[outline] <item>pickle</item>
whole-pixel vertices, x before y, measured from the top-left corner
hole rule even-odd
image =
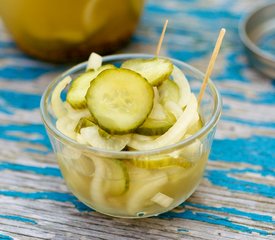
[[[176,121],[176,119],[172,116],[168,116],[168,113],[167,116],[165,119],[159,120],[147,118],[145,122],[138,128],[136,129],[136,133],[149,136],[161,135],[165,133],[169,128],[171,128]]]
[[[91,70],[82,74],[75,79],[72,83],[67,94],[67,98],[66,99],[67,101],[73,108],[78,109],[82,109],[86,107],[87,106],[85,96],[89,87],[91,82],[96,78],[98,74],[107,69],[115,68],[116,67],[110,64],[108,64],[98,68],[97,70]]]
[[[173,70],[173,65],[169,60],[160,58],[154,58],[150,59],[132,59],[124,62],[121,67],[124,68],[130,69],[140,74],[147,79],[147,80],[151,85],[156,86],[160,85],[160,84],[170,76]]]
[[[132,132],[144,122],[151,111],[153,106],[153,101],[154,95],[152,86],[139,74],[127,69],[108,69],[103,72],[93,81],[91,83],[86,95],[86,97],[88,108],[100,127],[110,134],[123,134]]]
[[[77,125],[74,130],[76,133],[80,133],[80,130],[83,128],[90,127],[95,125],[93,117],[82,117],[79,121]]]
[[[192,167],[193,163],[188,160],[184,158],[180,157],[174,158],[170,156],[166,156],[168,157],[151,158],[136,159],[132,160],[132,164],[136,166],[137,167],[147,169],[157,169],[172,166],[178,166],[184,168],[188,168]]]
[[[168,101],[172,101],[176,103],[179,101],[179,88],[175,82],[169,79],[168,79],[164,81],[158,88],[160,98],[160,102],[163,104]]]

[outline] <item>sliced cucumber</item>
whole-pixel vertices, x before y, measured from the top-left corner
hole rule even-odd
[[[67,111],[64,106],[64,104],[62,100],[61,99],[61,93],[65,88],[72,80],[70,76],[67,76],[58,83],[53,92],[51,98],[51,103],[52,109],[56,117],[59,118],[65,115],[66,115]]]
[[[91,158],[94,164],[95,170],[90,189],[91,195],[92,200],[97,204],[99,204],[103,206],[108,204],[108,196],[117,196],[123,194],[128,189],[129,185],[129,176],[126,168],[122,162],[118,160],[113,159],[101,158],[93,156]]]
[[[104,159],[105,162],[107,167],[106,175],[105,188],[106,194],[114,196],[120,195],[124,193],[128,190],[129,186],[129,175],[126,167],[123,162],[124,161],[113,159]]]
[[[175,82],[169,79],[168,79],[164,81],[158,88],[160,98],[160,102],[163,104],[164,104],[168,101],[171,101],[177,103],[179,100],[179,88]]]
[[[108,64],[102,66],[96,70],[92,70],[84,73],[77,77],[72,83],[67,94],[67,98],[66,99],[67,101],[73,108],[78,109],[82,109],[86,107],[87,106],[85,96],[90,85],[91,81],[92,81],[96,78],[98,74],[107,69],[115,68],[115,66],[110,64]]]
[[[147,169],[157,169],[172,166],[178,166],[184,168],[189,168],[193,165],[192,162],[187,160],[187,159],[180,157],[174,158],[170,156],[163,156],[165,157],[151,158],[135,159],[131,161],[133,165],[134,165],[137,167]]]
[[[97,125],[89,127],[83,128],[80,131],[81,135],[89,144],[90,145],[99,148],[107,150],[113,150],[120,151],[125,148],[125,147],[128,143],[130,140],[131,135],[122,135],[124,136],[118,135],[109,135],[105,136],[100,133],[100,130]]]
[[[139,74],[127,69],[108,69],[98,75],[96,79],[92,81],[86,95],[87,105],[91,113],[97,121],[98,125],[109,133],[114,134],[123,134],[132,132],[144,122],[151,111],[153,106],[153,101],[154,95],[152,86]]]
[[[80,130],[83,128],[94,126],[95,126],[94,120],[95,121],[92,116],[89,117],[82,117],[79,121],[77,125],[74,130],[76,133],[80,133]]]
[[[176,118],[171,114],[169,114],[159,102],[159,95],[157,87],[153,87],[154,91],[154,103],[153,108],[150,114],[143,124],[139,127],[136,129],[136,133],[145,135],[150,136],[161,135],[167,131],[176,121]]]
[[[157,58],[154,58],[150,59],[132,59],[124,62],[121,67],[124,68],[130,69],[136,72],[137,72],[147,79],[150,84],[154,86],[158,86],[159,85],[165,80],[169,77],[173,70],[173,66],[172,62],[167,59]]]
[[[176,120],[173,116],[169,116],[169,114],[167,114],[165,119],[161,120],[159,120],[148,118],[146,120],[141,126],[136,129],[136,133],[145,135],[150,136],[161,135],[165,133],[170,128],[171,128],[176,121]]]

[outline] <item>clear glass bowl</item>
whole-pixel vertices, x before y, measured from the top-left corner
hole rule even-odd
[[[156,149],[141,151],[123,151],[123,152],[104,150],[80,144],[59,132],[55,125],[56,119],[52,112],[50,99],[56,85],[65,77],[69,75],[74,77],[86,70],[87,61],[70,69],[55,79],[47,88],[41,100],[41,113],[59,165],[67,185],[74,195],[83,203],[101,213],[117,217],[130,218],[137,218],[153,216],[169,211],[185,201],[195,190],[199,184],[204,172],[218,120],[221,114],[222,105],[221,97],[210,79],[200,106],[199,113],[203,122],[203,127],[191,136],[175,144]],[[202,83],[203,75],[200,71],[178,60],[170,59],[173,63],[183,71],[190,83],[192,91],[197,93]],[[119,65],[124,61],[133,58],[148,58],[153,56],[140,54],[122,54],[103,57],[104,64],[108,63]],[[174,161],[181,161],[186,158],[190,164],[183,167],[172,165],[165,167],[149,167],[145,164],[138,164],[148,161],[170,161],[172,157]],[[158,197],[161,203],[155,203]]]

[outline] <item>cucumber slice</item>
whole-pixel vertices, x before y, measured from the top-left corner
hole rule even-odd
[[[129,185],[129,176],[126,168],[122,162],[118,160],[102,158],[92,156],[91,158],[94,164],[95,170],[93,178],[91,182],[90,190],[91,198],[95,204],[99,204],[101,206],[108,205],[108,199],[107,201],[108,196],[117,196],[123,194],[128,189]]]
[[[78,109],[82,109],[86,107],[87,106],[85,96],[90,85],[91,81],[92,81],[96,78],[98,74],[107,69],[115,68],[115,66],[110,64],[108,64],[102,66],[96,70],[92,70],[84,73],[77,77],[72,83],[67,94],[67,98],[66,99],[67,101],[73,108]]]
[[[171,101],[177,103],[179,100],[179,88],[175,82],[169,79],[167,80],[165,80],[158,88],[160,98],[160,102],[164,105],[166,102]]]
[[[87,92],[86,97],[88,108],[100,127],[111,134],[123,134],[132,132],[144,122],[151,111],[153,106],[153,101],[154,95],[152,86],[139,74],[127,69],[108,69],[97,76],[95,80],[91,82],[90,86]]]
[[[94,126],[95,126],[94,120],[93,117],[84,117],[80,119],[77,125],[74,130],[76,133],[80,133],[80,130],[83,128]]]
[[[159,120],[148,118],[146,120],[141,126],[136,129],[136,133],[149,136],[161,135],[163,134],[171,128],[176,121],[176,119],[172,116],[170,116],[167,114],[165,119],[161,120]]]
[[[167,112],[159,102],[159,95],[157,87],[153,87],[154,93],[154,103],[153,108],[150,114],[143,124],[139,127],[136,129],[136,133],[149,136],[161,135],[167,131],[176,121],[175,117]]]
[[[131,135],[122,135],[124,136],[118,135],[110,135],[106,133],[104,133],[108,135],[103,135],[97,125],[89,127],[83,128],[80,131],[82,137],[92,146],[103,149],[108,150],[113,150],[120,151],[125,148],[125,147],[128,143],[130,140]]]
[[[67,76],[58,83],[53,92],[51,98],[51,103],[52,109],[56,117],[59,118],[65,115],[66,115],[67,111],[64,106],[64,104],[62,100],[61,99],[61,93],[65,88],[72,80],[70,76]]]
[[[66,164],[68,167],[68,171],[73,170],[74,170],[80,174],[86,176],[92,176],[94,172],[94,166],[93,161],[90,160],[87,156],[83,155],[81,151],[79,151],[74,148],[68,147],[64,147],[62,151],[62,153],[65,159],[62,160],[66,163]]]
[[[135,159],[131,161],[133,165],[134,165],[137,167],[147,169],[157,169],[172,166],[178,166],[186,169],[192,167],[192,162],[184,158],[180,157],[174,158],[170,156],[164,156],[166,157],[151,158],[145,159],[147,158],[139,159]]]
[[[189,101],[183,113],[173,126],[165,133],[153,141],[139,141],[135,139],[132,139],[128,144],[129,147],[139,150],[144,150],[153,149],[169,145],[177,142],[181,140],[184,136],[188,128],[193,122],[195,116],[197,112],[197,100],[194,94],[191,94],[190,100]]]
[[[129,186],[129,175],[126,167],[122,161],[121,160],[111,159],[104,159],[104,162],[105,160],[107,166],[105,188],[106,194],[114,196],[116,196],[120,195],[124,193],[128,190]]]
[[[147,80],[151,85],[156,86],[160,85],[161,83],[169,77],[173,70],[173,64],[167,59],[157,58],[154,58],[150,59],[132,59],[124,62],[121,67],[123,68],[130,69],[140,74],[147,79]]]

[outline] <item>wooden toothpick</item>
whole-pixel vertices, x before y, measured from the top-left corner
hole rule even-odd
[[[222,41],[226,31],[223,27],[220,31],[218,38],[216,42],[215,47],[214,49],[208,65],[204,78],[200,91],[198,97],[198,104],[199,106],[202,99],[204,93],[210,76],[213,70],[214,65],[218,54],[222,43]]]
[[[164,37],[166,29],[168,24],[168,21],[167,18],[164,24],[160,38],[158,44],[156,52],[156,56],[157,56],[159,55],[162,44]]]

